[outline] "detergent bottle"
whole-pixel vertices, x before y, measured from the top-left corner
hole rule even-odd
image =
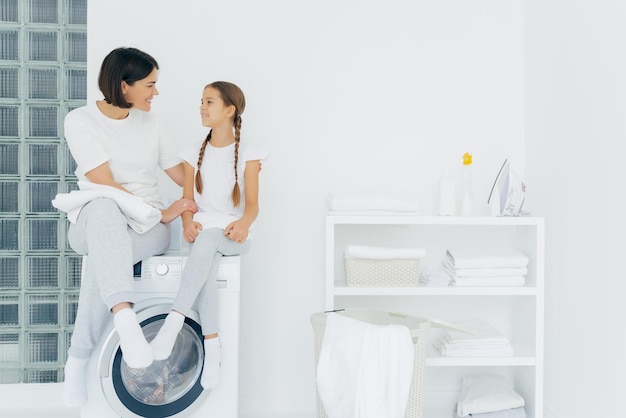
[[[463,186],[461,206],[461,216],[473,216],[473,199],[472,182],[471,173],[472,155],[469,153],[465,153],[463,156]]]

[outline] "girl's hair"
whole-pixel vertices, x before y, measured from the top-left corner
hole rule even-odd
[[[240,203],[240,190],[238,182],[238,156],[240,140],[240,133],[242,122],[241,114],[245,111],[245,98],[241,89],[236,85],[232,83],[223,81],[217,81],[207,85],[204,89],[211,87],[218,90],[225,105],[226,106],[235,106],[235,114],[233,118],[233,125],[235,138],[234,163],[235,181],[232,192],[233,207],[238,207]],[[195,183],[198,193],[202,193],[203,186],[200,171],[206,147],[211,137],[211,132],[209,132],[202,145],[199,154]]]
[[[104,100],[108,103],[121,108],[130,108],[134,105],[126,101],[122,92],[122,82],[125,81],[128,85],[132,85],[137,81],[146,78],[155,69],[159,68],[157,61],[150,55],[142,51],[135,48],[130,48],[122,47],[113,50],[106,56],[102,63],[98,79],[99,87],[104,96]]]

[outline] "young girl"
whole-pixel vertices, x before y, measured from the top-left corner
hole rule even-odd
[[[172,309],[158,333],[151,343],[155,360],[162,360],[169,357],[185,319],[197,298],[202,330],[204,335],[205,357],[201,385],[208,390],[218,385],[221,350],[218,334],[218,288],[216,274],[220,256],[244,254],[250,248],[249,231],[258,213],[258,179],[261,161],[267,154],[240,145],[241,116],[245,107],[245,97],[240,88],[230,82],[218,81],[204,87],[200,108],[202,125],[212,128],[203,142],[187,148],[182,153],[185,169],[183,192],[184,198],[195,199],[198,213],[186,212],[182,215],[184,239],[191,244],[188,258],[182,276],[180,289]]]

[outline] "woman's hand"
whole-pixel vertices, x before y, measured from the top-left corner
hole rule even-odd
[[[193,243],[198,235],[200,230],[202,230],[202,225],[199,223],[191,220],[183,222],[183,236],[186,242]]]
[[[162,216],[161,222],[166,224],[171,222],[179,216],[185,211],[189,211],[193,213],[197,212],[197,207],[195,203],[192,199],[181,198],[173,202],[167,209],[161,210]]]
[[[241,219],[233,222],[226,227],[224,233],[226,237],[238,243],[242,243],[246,241],[249,231],[249,226]]]

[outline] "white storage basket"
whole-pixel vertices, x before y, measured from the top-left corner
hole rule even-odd
[[[351,318],[377,325],[402,325],[408,328],[413,341],[414,349],[414,361],[413,372],[405,414],[405,418],[421,418],[423,407],[423,386],[427,339],[431,323],[427,320],[403,314],[370,309],[349,309],[338,312]],[[314,334],[314,341],[316,372],[326,323],[326,313],[314,313],[311,318]],[[328,418],[320,398],[317,393],[317,418]]]
[[[345,274],[347,286],[380,287],[410,287],[418,285],[420,266],[420,259],[376,259],[356,258],[344,256]]]

